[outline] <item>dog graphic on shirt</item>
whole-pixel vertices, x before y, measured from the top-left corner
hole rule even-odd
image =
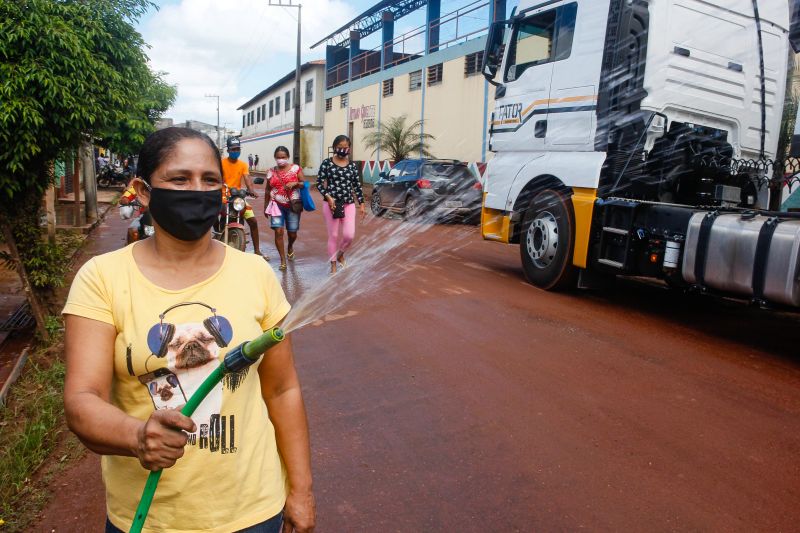
[[[177,325],[172,339],[169,344],[166,356],[167,366],[177,377],[187,398],[191,397],[204,381],[219,365],[219,347],[215,340],[202,323],[187,323]],[[209,424],[211,415],[220,413],[222,401],[222,382],[216,384],[206,397],[199,405],[191,417],[199,429],[201,424]]]

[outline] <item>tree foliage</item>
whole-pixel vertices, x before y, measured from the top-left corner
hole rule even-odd
[[[148,9],[157,6],[150,0],[0,0],[0,224],[11,251],[0,259],[17,268],[37,320],[40,333],[47,338],[41,302],[53,286],[57,286],[66,263],[63,248],[43,242],[39,226],[39,209],[45,189],[52,183],[51,162],[66,153],[74,151],[81,142],[101,139],[122,145],[118,150],[133,151],[151,130],[154,122],[174,100],[175,91],[148,67],[144,41],[133,25]]]
[[[153,4],[148,0],[0,0],[0,202],[12,200],[20,191],[32,188],[42,192],[49,184],[43,168],[63,151],[77,146],[85,136],[98,136],[124,121],[140,104],[140,90],[154,78],[148,67],[144,41],[134,27],[136,20]]]
[[[139,90],[139,99],[129,110],[125,116],[108,131],[103,133],[99,144],[112,148],[116,153],[131,154],[136,153],[148,135],[154,131],[156,122],[174,102],[176,95],[176,88],[168,84],[163,80],[163,73],[154,73],[145,78]]]
[[[407,115],[389,118],[386,122],[381,122],[377,131],[366,134],[363,139],[366,148],[371,150],[374,155],[379,149],[389,154],[390,161],[399,161],[414,153],[418,153],[422,157],[432,157],[429,141],[436,139],[433,135],[421,132],[423,121],[418,120],[406,126]]]

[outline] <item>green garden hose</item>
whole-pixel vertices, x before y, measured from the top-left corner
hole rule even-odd
[[[240,371],[257,361],[260,356],[271,347],[281,342],[286,337],[279,326],[265,332],[254,340],[242,344],[227,353],[222,363],[209,375],[181,409],[181,413],[186,416],[191,416],[195,410],[212,389],[221,381],[226,374]],[[130,529],[130,533],[140,533],[143,527],[159,481],[163,470],[150,472],[148,477]]]

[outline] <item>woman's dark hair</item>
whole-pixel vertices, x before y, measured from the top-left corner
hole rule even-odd
[[[157,131],[148,136],[140,149],[137,172],[138,176],[146,182],[150,183],[152,174],[173,151],[176,145],[181,141],[187,139],[198,139],[207,143],[217,162],[221,177],[223,173],[220,154],[216,145],[206,134],[192,129],[180,127],[169,127]]]
[[[284,146],[279,146],[275,149],[274,154],[273,154],[275,158],[279,152],[284,152],[288,157],[290,154],[290,152],[288,148]]]
[[[346,135],[341,134],[343,135],[338,135],[334,140],[332,146],[334,150],[338,144],[343,141],[347,141],[348,145],[352,145],[350,138]]]

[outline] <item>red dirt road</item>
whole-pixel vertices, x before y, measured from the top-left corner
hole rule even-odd
[[[724,301],[686,296],[624,280],[612,291],[564,295],[542,292],[523,282],[517,248],[481,242],[476,231],[435,225],[411,240],[416,249],[436,249],[433,259],[417,262],[387,254],[373,270],[358,273],[363,291],[341,309],[294,333],[295,354],[309,412],[319,532],[436,531],[668,530],[795,531],[800,523],[800,369],[798,316],[765,312]],[[56,495],[36,529],[43,531],[99,531],[104,521],[104,503],[96,456],[90,456],[52,485]],[[290,299],[315,288],[326,276],[323,219],[315,213],[304,215],[296,262],[283,277]],[[405,223],[397,220],[374,220],[358,229],[362,236],[375,231],[391,232]],[[390,282],[374,287],[379,271],[393,271]],[[110,236],[120,224],[102,228]],[[261,248],[275,250],[268,241]]]

